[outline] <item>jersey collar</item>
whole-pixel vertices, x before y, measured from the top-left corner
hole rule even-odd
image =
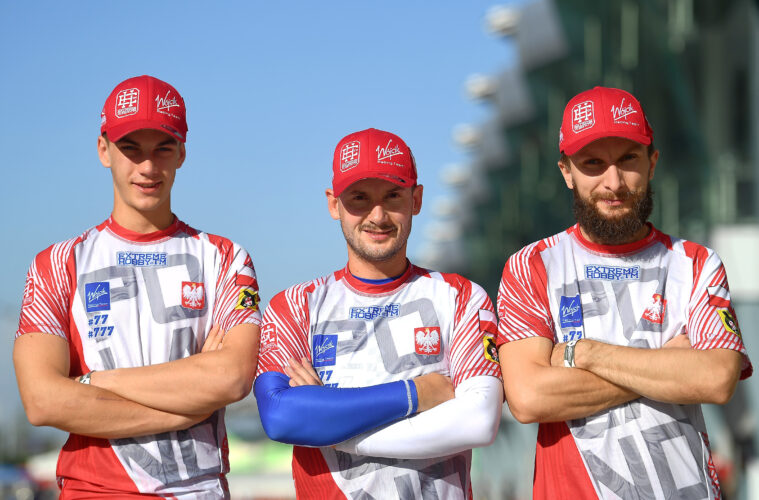
[[[611,255],[624,255],[634,253],[648,246],[654,242],[662,240],[663,235],[650,222],[646,222],[649,229],[648,235],[642,239],[634,242],[618,245],[605,245],[591,242],[584,237],[578,223],[567,230],[573,235],[580,245],[595,253]]]
[[[407,267],[403,274],[393,281],[381,284],[372,284],[363,282],[352,275],[347,265],[341,270],[337,272],[337,279],[344,279],[351,288],[359,292],[371,294],[382,294],[394,291],[404,284],[408,280],[412,274],[414,267],[407,259]]]
[[[147,233],[140,233],[129,230],[119,225],[111,216],[99,227],[106,228],[119,237],[129,241],[145,243],[146,242],[154,242],[169,237],[178,231],[183,224],[175,215],[174,220],[170,226],[163,230]]]

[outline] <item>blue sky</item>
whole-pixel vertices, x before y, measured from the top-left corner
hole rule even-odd
[[[264,302],[286,286],[332,272],[346,263],[345,245],[338,224],[328,216],[323,189],[329,186],[332,152],[340,137],[369,126],[392,131],[404,138],[415,154],[426,193],[421,215],[416,218],[409,248],[412,259],[422,246],[425,227],[434,220],[431,209],[435,199],[450,193],[440,180],[440,170],[449,163],[465,163],[468,157],[452,143],[452,130],[457,124],[484,122],[489,110],[465,97],[464,82],[473,73],[494,73],[511,64],[515,53],[509,43],[486,34],[483,16],[495,1],[277,2],[134,1],[130,2],[16,2],[0,0],[0,142],[4,182],[0,183],[3,244],[1,265],[0,318],[8,347],[0,361],[0,375],[10,374],[10,351],[26,270],[34,255],[54,242],[73,237],[108,217],[113,204],[110,173],[99,164],[95,149],[102,103],[118,81],[147,73],[172,83],[185,98],[188,110],[187,160],[178,174],[172,198],[174,213],[194,227],[227,237],[244,246],[254,258]],[[0,396],[15,391],[13,378],[0,388]]]

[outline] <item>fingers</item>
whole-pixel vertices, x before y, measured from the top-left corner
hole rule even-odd
[[[290,378],[290,386],[294,387],[306,385],[323,385],[320,378],[307,358],[303,357],[300,361],[294,358],[290,358],[288,365],[284,367],[285,372]]]
[[[214,324],[207,336],[203,346],[200,352],[207,352],[216,350],[221,348],[224,334],[219,324]]]
[[[689,337],[686,333],[675,335],[675,336],[664,344],[661,348],[692,348]]]

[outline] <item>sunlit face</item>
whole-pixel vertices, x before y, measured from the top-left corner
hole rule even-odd
[[[128,134],[114,143],[101,136],[98,140],[98,153],[102,164],[111,170],[114,188],[114,215],[126,219],[136,215],[148,216],[158,214],[170,214],[170,195],[176,172],[181,166],[185,158],[185,150],[184,145],[168,134],[157,130],[141,129]]]
[[[607,137],[591,143],[559,165],[568,188],[573,190],[575,198],[575,215],[585,236],[591,241],[602,244],[621,244],[639,240],[647,234],[648,228],[645,223],[652,210],[652,202],[650,184],[658,158],[658,150],[649,155],[646,146],[628,139],[613,137]]]
[[[340,220],[343,233],[348,244],[350,254],[368,263],[389,261],[396,258],[405,260],[407,242],[411,229],[413,216],[418,214],[421,208],[423,186],[419,185],[405,188],[385,180],[377,179],[366,179],[356,182],[344,190],[339,197],[334,197],[331,190],[327,190],[329,211],[334,219]]]

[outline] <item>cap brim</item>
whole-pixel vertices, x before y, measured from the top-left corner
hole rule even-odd
[[[186,141],[186,138],[178,131],[149,120],[136,120],[125,124],[109,127],[101,131],[106,133],[108,138],[111,142],[116,142],[128,134],[137,130],[148,129],[161,131],[183,143]]]
[[[570,156],[575,154],[589,144],[598,140],[610,137],[617,137],[631,140],[646,146],[650,145],[652,141],[652,137],[641,134],[627,133],[622,132],[618,133],[608,132],[599,132],[599,133],[587,135],[564,147],[560,152]]]
[[[374,178],[391,182],[401,187],[411,187],[416,184],[416,180],[407,177],[394,175],[383,172],[361,172],[351,176],[345,176],[337,183],[333,182],[333,191],[335,196],[338,196],[353,184],[362,180]]]

